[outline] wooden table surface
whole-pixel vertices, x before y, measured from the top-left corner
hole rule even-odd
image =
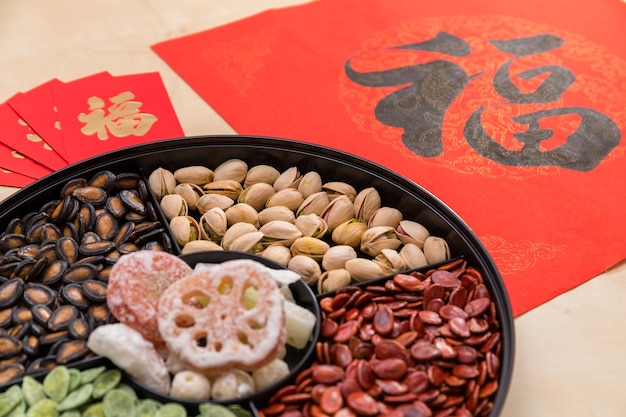
[[[0,103],[17,92],[28,90],[52,78],[71,80],[105,70],[117,75],[154,71],[161,73],[186,135],[231,134],[235,131],[148,47],[154,43],[228,23],[267,9],[305,3],[293,0],[230,0],[226,1],[160,0],[110,0],[105,2],[61,0],[2,0],[0,6]],[[626,262],[515,319],[516,335],[515,369],[506,404],[501,415],[505,417],[584,416],[620,416],[626,414],[626,332],[624,328],[626,313]],[[14,188],[0,187],[0,200],[14,192]]]

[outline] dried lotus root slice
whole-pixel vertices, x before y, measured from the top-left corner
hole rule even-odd
[[[169,253],[160,251],[143,250],[130,253],[123,256],[115,263],[110,272],[107,290],[107,304],[111,312],[116,319],[137,331],[147,340],[151,342],[159,349],[165,347],[158,330],[158,303],[161,295],[166,288],[174,282],[191,273],[193,269],[181,259]]]
[[[188,276],[174,283],[163,292],[159,304],[159,331],[168,348],[191,368],[207,373],[223,371],[234,367],[252,371],[270,362],[279,355],[286,341],[286,336],[283,297],[269,269],[256,261],[246,260],[224,262],[220,268],[200,268]],[[253,287],[258,295],[252,303],[244,294]]]

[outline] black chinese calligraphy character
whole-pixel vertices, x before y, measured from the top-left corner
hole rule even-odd
[[[390,126],[403,128],[402,141],[407,148],[418,155],[426,157],[433,157],[443,153],[442,134],[443,118],[452,101],[461,93],[471,78],[459,65],[443,60],[436,60],[427,63],[381,71],[362,73],[355,71],[349,59],[345,65],[345,72],[352,81],[361,85],[371,87],[405,86],[379,101],[375,108],[375,116],[380,122]],[[435,38],[419,43],[400,46],[392,49],[399,49],[440,52],[452,56],[464,56],[470,53],[470,46],[462,39],[441,31]]]

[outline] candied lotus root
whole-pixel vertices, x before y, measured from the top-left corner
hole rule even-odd
[[[235,260],[222,263],[218,268],[198,268],[190,275],[174,283],[162,294],[159,304],[159,329],[168,349],[190,367],[207,373],[236,368],[252,371],[268,363],[278,356],[286,341],[284,309],[282,295],[269,269],[255,261],[245,260]],[[251,298],[246,296],[246,292],[252,288],[257,296]]]
[[[143,250],[123,255],[114,265],[109,276],[107,292],[107,304],[111,312],[116,319],[140,333],[143,337],[154,344],[156,348],[160,350],[165,346],[158,329],[158,303],[162,293],[172,283],[193,272],[192,268],[177,256],[161,251]]]

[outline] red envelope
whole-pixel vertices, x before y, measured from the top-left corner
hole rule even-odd
[[[19,188],[24,187],[30,184],[36,180],[29,177],[0,167],[0,185],[3,186],[15,187]]]
[[[10,107],[41,137],[67,162],[64,146],[60,123],[58,117],[56,106],[54,102],[52,89],[57,85],[61,85],[64,83],[57,79],[53,79],[26,92],[16,94],[7,101]]]
[[[0,168],[29,177],[33,179],[38,179],[47,175],[54,171],[31,159],[26,157],[15,150],[0,142]]]
[[[626,45],[626,7],[616,0],[536,0],[495,2],[483,0],[416,2],[408,0],[323,0],[311,4],[265,13],[217,28],[154,45],[152,49],[240,133],[276,136],[313,142],[349,152],[381,164],[417,182],[438,196],[462,217],[483,241],[499,268],[510,295],[515,315],[525,312],[605,271],[626,257],[624,209],[626,205],[626,146],[622,138],[626,130]]]
[[[67,158],[72,163],[100,154],[128,146],[159,140],[180,137],[184,134],[159,74],[155,72],[112,77],[101,75],[89,77],[53,87],[54,98],[58,111]]]
[[[8,103],[0,104],[0,125],[3,129],[0,133],[0,142],[1,142],[29,158],[53,170],[57,170],[67,166],[67,162],[51,147],[49,143],[45,140],[30,127],[25,120],[10,107]]]

